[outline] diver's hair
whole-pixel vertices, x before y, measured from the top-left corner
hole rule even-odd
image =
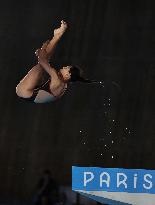
[[[83,72],[83,70],[77,66],[73,66],[70,68],[71,78],[68,80],[71,82],[76,82],[89,83],[93,83],[93,81],[85,78],[82,76]]]

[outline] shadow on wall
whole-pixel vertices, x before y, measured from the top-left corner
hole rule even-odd
[[[83,196],[76,192],[72,191],[72,187],[68,186],[59,186],[55,179],[53,178],[50,170],[44,170],[40,179],[39,179],[34,191],[33,195],[31,200],[24,201],[16,200],[6,200],[0,201],[0,205],[98,205],[101,204],[93,200]]]
[[[43,173],[42,177],[40,178],[36,187],[36,189],[31,202],[32,205],[95,205],[98,203],[94,201],[79,194],[75,192],[73,192],[71,187],[63,186],[59,186],[58,184],[52,176],[51,171],[49,170],[44,170]]]

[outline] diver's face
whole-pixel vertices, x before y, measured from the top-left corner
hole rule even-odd
[[[63,76],[64,80],[66,80],[66,81],[70,79],[71,77],[71,75],[70,70],[71,66],[65,66],[61,69],[61,73]]]

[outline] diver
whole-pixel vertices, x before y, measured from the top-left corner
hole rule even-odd
[[[61,26],[58,28],[54,30],[54,35],[52,39],[45,42],[40,49],[37,49],[35,53],[38,58],[38,64],[33,67],[32,68],[27,74],[19,83],[16,88],[16,93],[20,98],[30,102],[37,103],[45,103],[54,101],[62,97],[67,89],[68,85],[69,84],[67,83],[81,81],[79,82],[89,83],[93,82],[93,81],[86,79],[82,76],[82,72],[81,68],[72,65],[64,66],[57,71],[53,66],[49,64],[49,60],[52,56],[56,46],[67,29],[67,27],[68,27],[66,22],[62,20],[61,22]],[[49,78],[44,83],[43,80],[43,73],[45,72],[48,74]]]

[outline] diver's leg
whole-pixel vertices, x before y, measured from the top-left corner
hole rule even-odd
[[[60,39],[58,38],[53,37],[49,42],[48,47],[47,45],[46,51],[48,55],[49,60],[51,58],[58,43]]]
[[[42,79],[43,74],[44,70],[43,71],[42,67],[38,64],[34,66],[28,73],[20,82],[17,86],[16,88],[16,92],[18,96],[23,97],[30,97],[32,94],[35,87],[39,84]]]
[[[54,36],[48,43],[46,50],[47,53],[49,58],[52,56],[55,49],[59,41],[63,35],[67,28],[67,26],[66,21],[65,23],[62,19],[61,24],[62,25],[58,28],[54,30]]]
[[[51,40],[46,40],[48,41],[44,42],[41,48],[41,49],[45,47],[46,47],[45,50],[46,50],[48,59],[50,59],[52,56],[58,43],[60,39],[61,38],[58,38],[54,36]],[[36,55],[37,57],[38,55],[38,50],[40,49],[37,49],[35,53]]]

